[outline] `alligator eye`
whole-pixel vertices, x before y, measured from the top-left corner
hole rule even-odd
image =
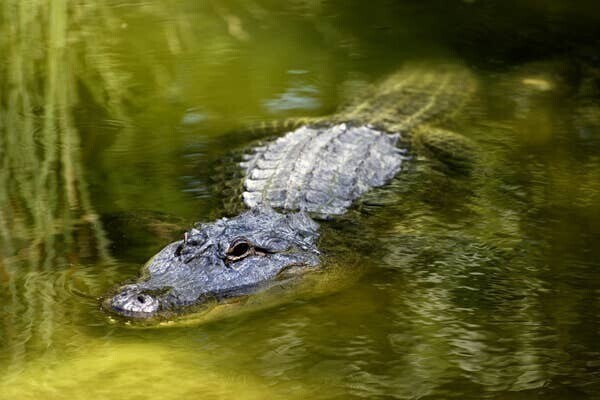
[[[253,246],[250,243],[243,241],[235,243],[232,247],[230,247],[227,252],[227,256],[228,260],[233,261],[241,259],[249,255],[253,254],[254,250]]]

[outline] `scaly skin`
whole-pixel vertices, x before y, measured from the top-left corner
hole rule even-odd
[[[339,111],[334,117],[335,122],[351,122],[358,125],[371,125],[388,132],[399,132],[410,136],[417,126],[422,128],[425,124],[438,124],[451,118],[471,98],[477,87],[476,81],[471,72],[463,66],[453,64],[429,66],[425,64],[409,65],[393,74],[371,89],[372,93],[357,103],[353,103]]]
[[[327,218],[345,213],[353,201],[372,188],[385,185],[402,169],[411,140],[415,148],[457,169],[467,168],[473,155],[472,147],[460,135],[429,126],[443,121],[459,110],[476,88],[475,80],[466,68],[454,65],[435,66],[413,65],[402,69],[371,89],[364,99],[342,108],[333,116],[290,121],[286,127],[301,125],[280,138],[253,149],[242,164],[245,174],[243,201],[250,210],[232,219],[223,219],[191,229],[182,240],[168,245],[150,260],[143,270],[143,275],[137,282],[123,286],[103,300],[103,307],[112,313],[134,319],[167,318],[196,309],[206,302],[248,295],[315,270],[319,265],[319,254],[316,244],[318,226],[311,218]]]
[[[474,153],[467,140],[460,135],[424,124],[438,123],[447,118],[465,103],[475,89],[475,81],[467,69],[453,65],[445,65],[432,70],[419,66],[408,67],[394,74],[372,89],[372,93],[364,100],[345,107],[332,116],[312,120],[310,124],[302,126],[271,142],[255,148],[242,164],[245,173],[243,199],[246,206],[250,208],[260,205],[291,211],[302,210],[324,219],[345,213],[352,203],[370,189],[386,184],[400,171],[410,142],[416,150],[446,164],[452,171],[465,172],[469,169]]]

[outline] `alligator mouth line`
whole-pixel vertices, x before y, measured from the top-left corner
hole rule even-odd
[[[244,287],[239,287],[218,292],[201,294],[194,303],[175,309],[159,303],[158,307],[152,311],[136,311],[116,306],[114,300],[120,293],[114,290],[113,294],[99,299],[101,309],[108,313],[112,321],[119,321],[129,325],[133,324],[142,326],[161,322],[165,323],[174,321],[188,314],[194,314],[198,316],[208,313],[212,310],[221,306],[243,305],[251,296],[267,292],[271,289],[282,285],[293,284],[301,277],[306,275],[307,263],[294,263],[285,267],[270,281]],[[139,291],[139,296],[147,295],[158,296],[168,293],[170,288],[146,290]],[[311,272],[316,272],[316,268],[311,268]]]
[[[288,265],[278,272],[278,273],[274,279],[278,281],[289,280],[299,276],[304,275],[307,271],[305,269],[311,267],[304,263],[293,263]]]
[[[184,306],[177,310],[169,307],[164,307],[160,304],[154,311],[134,311],[116,306],[113,302],[114,296],[111,296],[100,299],[100,308],[108,314],[109,318],[113,321],[119,321],[128,324],[143,324],[145,323],[150,324],[159,321],[165,321],[174,319],[183,314],[190,312],[198,313],[205,310],[207,311],[211,309],[213,305],[217,304],[216,299],[209,296],[205,301]]]

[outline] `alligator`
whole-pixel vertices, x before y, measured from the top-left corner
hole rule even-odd
[[[111,313],[132,320],[165,319],[197,310],[208,301],[220,302],[258,293],[270,287],[297,280],[321,267],[321,255],[318,245],[320,225],[347,212],[356,200],[371,189],[386,185],[400,172],[415,153],[437,159],[451,170],[468,171],[473,155],[473,147],[465,137],[437,127],[462,108],[476,90],[476,79],[467,67],[453,64],[433,65],[418,64],[406,66],[369,89],[362,100],[348,104],[331,116],[299,120],[288,126],[287,134],[253,147],[238,164],[243,173],[240,202],[247,210],[232,218],[222,218],[210,223],[198,224],[184,234],[183,238],[166,246],[147,262],[137,280],[121,285],[101,299],[101,307]]]

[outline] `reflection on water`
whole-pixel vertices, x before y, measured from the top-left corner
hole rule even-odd
[[[211,398],[597,398],[600,393],[600,273],[600,67],[594,51],[594,4],[558,2],[437,2],[426,10],[416,2],[295,1],[280,5],[268,1],[168,2],[7,1],[0,6],[1,91],[0,98],[0,393],[6,398],[120,398],[201,396]],[[365,86],[411,59],[449,57],[467,59],[481,84],[475,99],[448,127],[477,143],[477,163],[471,176],[447,176],[426,160],[415,158],[412,167],[385,189],[370,194],[365,204],[339,221],[324,224],[322,249],[332,262],[356,272],[356,279],[324,295],[301,297],[208,323],[159,329],[131,329],[113,324],[99,311],[96,296],[138,270],[141,263],[192,221],[222,212],[217,172],[211,162],[252,140],[229,132],[271,118],[323,115],[364,92]],[[495,47],[482,42],[485,37],[495,39]],[[361,268],[345,265],[359,258]]]
[[[21,23],[2,24],[2,35],[13,40],[2,42],[2,53],[8,55],[2,65],[1,144],[0,244],[2,283],[2,351],[0,358],[10,371],[23,369],[27,360],[40,353],[49,358],[60,354],[59,344],[73,343],[58,326],[72,316],[69,286],[76,282],[86,289],[96,289],[100,280],[112,278],[111,272],[91,273],[76,265],[93,259],[100,265],[111,261],[107,248],[108,242],[97,214],[92,206],[88,189],[81,165],[80,135],[75,125],[74,108],[77,102],[74,86],[90,77],[76,75],[77,63],[72,64],[72,70],[64,67],[70,57],[67,47],[68,37],[65,19],[68,11],[62,2],[54,2],[46,8],[30,4],[9,1],[2,5],[4,20],[17,20]],[[46,17],[53,21],[47,32],[41,31],[39,24]],[[35,48],[44,43],[44,54],[35,54]]]

